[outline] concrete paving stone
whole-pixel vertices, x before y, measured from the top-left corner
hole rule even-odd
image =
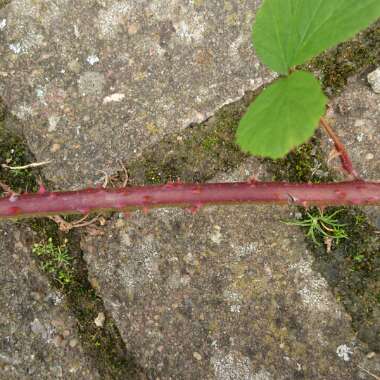
[[[143,367],[154,369],[160,379],[355,379],[358,373],[357,362],[363,359],[360,347],[351,328],[349,317],[331,292],[325,280],[313,268],[312,254],[308,252],[301,230],[281,223],[290,218],[289,209],[265,205],[261,206],[227,206],[206,208],[193,215],[184,210],[168,209],[153,211],[147,215],[136,213],[127,220],[116,218],[108,225],[104,235],[83,237],[82,244],[91,282],[97,284],[98,291],[117,325],[126,344]],[[251,173],[260,173],[261,180],[267,176],[256,160],[252,159],[233,173],[217,178],[227,180],[246,178]]]
[[[190,125],[205,120],[223,105],[240,98],[245,92],[259,87],[274,77],[260,64],[251,47],[251,26],[260,0],[227,1],[209,0],[160,1],[142,0],[62,0],[58,1],[14,0],[0,10],[0,94],[10,111],[24,123],[23,130],[30,148],[38,161],[53,160],[43,173],[60,188],[77,188],[90,184],[101,176],[99,169],[112,174],[119,168],[117,161],[135,159],[144,148],[160,140],[164,135],[179,131]]]

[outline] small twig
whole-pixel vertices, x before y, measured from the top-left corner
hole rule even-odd
[[[99,217],[98,216],[86,222],[81,223],[77,222],[73,223],[73,228],[78,228],[87,226],[91,225],[95,223],[99,220]]]
[[[52,161],[48,160],[50,161],[45,161],[41,162],[31,163],[26,165],[20,166],[10,166],[6,164],[5,164],[0,165],[4,168],[6,168],[12,170],[22,170],[30,168],[34,168],[50,164]]]
[[[95,217],[89,221],[84,221],[88,218],[88,214],[82,218],[76,221],[70,222],[68,222],[58,215],[48,217],[55,222],[59,225],[59,229],[64,232],[68,232],[72,229],[76,228],[85,227],[91,225],[95,223],[99,220],[99,216]]]
[[[119,160],[119,162],[125,174],[125,177],[122,187],[126,187],[128,183],[129,179],[129,177],[128,172],[126,168],[121,160]]]
[[[352,162],[345,148],[343,143],[342,143],[337,135],[333,130],[326,120],[322,117],[320,120],[320,123],[334,143],[336,151],[338,152],[341,161],[342,167],[347,173],[356,179],[360,179],[356,171],[353,166]]]
[[[372,373],[368,370],[358,365],[358,368],[363,371],[367,373],[367,374],[371,376],[377,380],[380,380],[380,377]]]
[[[105,188],[107,187],[109,179],[109,175],[104,171],[102,170],[98,170],[98,172],[100,172],[104,174],[104,176],[99,180],[103,180],[103,182],[102,187]]]

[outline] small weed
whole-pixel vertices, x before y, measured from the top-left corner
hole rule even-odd
[[[306,217],[298,221],[288,221],[284,224],[299,226],[303,227],[308,228],[307,236],[311,238],[316,245],[321,246],[316,237],[320,237],[324,239],[331,239],[338,245],[341,239],[349,238],[344,228],[345,224],[340,223],[335,217],[335,216],[344,210],[338,210],[330,214],[324,214],[324,212],[320,210],[316,212],[306,212],[305,216]]]
[[[52,274],[55,280],[59,282],[62,285],[66,285],[70,284],[73,280],[73,276],[71,268],[71,262],[73,258],[69,253],[66,245],[67,241],[65,241],[62,245],[58,245],[54,244],[53,240],[50,236],[46,242],[42,243],[34,244],[33,249],[33,253],[37,255],[42,261],[41,267],[44,272]]]
[[[365,258],[365,256],[361,254],[357,254],[359,255],[355,255],[353,258],[353,260],[354,260],[359,263],[361,263]]]
[[[367,219],[366,219],[365,215],[359,214],[358,214],[354,216],[355,226],[361,225],[365,223]]]

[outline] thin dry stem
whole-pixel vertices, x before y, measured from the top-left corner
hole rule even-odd
[[[129,181],[129,177],[128,172],[125,166],[121,160],[119,160],[120,165],[122,168],[124,172],[125,178],[124,176],[124,181],[122,187],[126,187]]]
[[[59,215],[50,216],[49,219],[53,220],[54,222],[58,224],[60,230],[64,232],[68,232],[73,229],[78,228],[85,227],[93,224],[100,220],[98,216],[88,221],[85,220],[90,216],[87,214],[82,218],[76,221],[70,222],[68,222],[63,218]]]
[[[22,170],[26,169],[39,167],[47,165],[51,163],[52,161],[48,160],[50,161],[44,161],[40,162],[32,163],[26,165],[20,166],[10,166],[6,164],[5,164],[0,165],[4,168],[6,168],[12,170]]]
[[[338,136],[334,131],[327,121],[323,117],[320,119],[320,123],[329,136],[334,142],[335,148],[340,157],[341,163],[343,170],[356,179],[360,178],[357,172],[354,168],[351,160],[343,144],[340,140]]]

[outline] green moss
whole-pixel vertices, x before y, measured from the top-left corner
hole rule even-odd
[[[76,231],[71,231],[67,234],[60,232],[56,223],[46,218],[21,222],[28,223],[37,233],[39,243],[34,245],[34,252],[42,269],[48,276],[52,285],[56,287],[65,294],[68,308],[78,321],[77,326],[83,348],[89,356],[93,358],[96,366],[102,377],[116,379],[137,378],[143,372],[136,363],[134,358],[127,350],[116,326],[105,310],[102,300],[97,295],[88,280],[88,274],[86,264],[83,259],[83,254],[80,248],[80,234]],[[93,323],[100,311],[106,315],[105,325],[100,329]],[[57,260],[58,248],[65,251],[67,260]]]
[[[379,51],[380,41],[380,20],[371,27],[360,33],[353,39],[341,44],[325,53],[313,59],[310,64],[303,66],[303,68],[320,73],[324,89],[330,96],[335,94],[342,90],[346,84],[349,77],[353,75],[361,72],[369,67],[374,67],[379,65],[380,61]]]
[[[28,152],[23,140],[6,129],[3,120],[5,115],[3,111],[0,110],[0,163],[13,167],[21,166],[31,162],[31,156]],[[23,191],[33,192],[38,190],[38,185],[36,179],[37,170],[13,170],[0,166],[0,182],[1,182],[11,187],[15,192],[25,192]],[[0,194],[2,193],[2,189],[0,189]]]
[[[28,223],[37,233],[39,243],[34,245],[34,252],[40,265],[49,278],[52,285],[56,287],[65,294],[68,308],[78,321],[77,326],[83,348],[89,356],[93,358],[97,368],[102,377],[115,379],[136,378],[143,372],[136,363],[134,358],[127,350],[117,328],[105,310],[103,303],[89,283],[87,269],[80,246],[80,234],[76,231],[71,231],[67,234],[60,232],[56,223],[45,218],[21,222]],[[106,320],[103,328],[99,329],[93,322],[100,311],[106,315]],[[65,250],[67,260],[57,260],[58,253],[58,247]]]
[[[145,182],[148,184],[157,184],[166,182],[170,181],[174,181],[179,178],[178,172],[174,166],[172,166],[170,162],[163,164],[159,165],[158,163],[148,159],[143,163],[146,165],[145,176]]]
[[[281,181],[311,183],[318,183],[331,181],[332,179],[331,175],[329,174],[319,142],[320,141],[319,132],[307,143],[302,145],[291,152],[283,159],[274,161],[268,159],[266,162],[268,170],[272,175],[273,180],[277,181]]]
[[[203,147],[205,151],[211,152],[221,144],[221,142],[217,136],[209,136],[205,138],[202,143],[202,147]]]

